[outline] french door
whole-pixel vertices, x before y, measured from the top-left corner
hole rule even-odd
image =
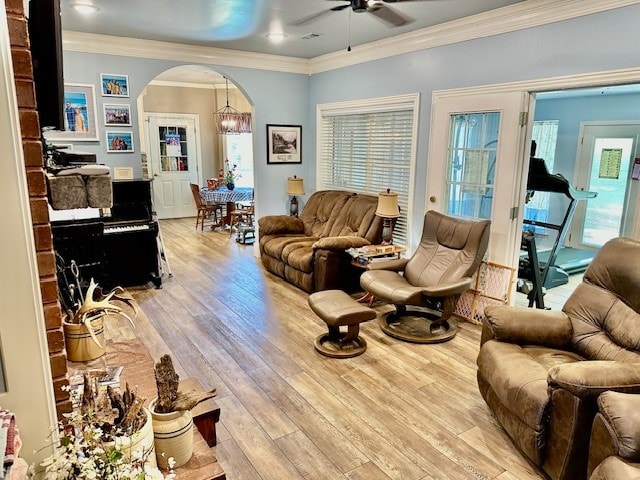
[[[195,216],[196,212],[190,183],[199,184],[199,141],[196,128],[198,120],[196,115],[147,114],[149,165],[154,179],[153,183],[154,205],[158,218],[175,218]]]
[[[520,245],[519,213],[517,207],[521,202],[523,182],[525,123],[528,95],[522,92],[434,97],[427,174],[427,210],[433,209],[445,214],[460,217],[490,219],[492,223],[487,260],[502,265],[516,268]]]
[[[598,249],[610,239],[620,236],[639,237],[638,213],[640,165],[635,163],[638,153],[638,140],[640,136],[640,123],[587,123],[583,125],[574,182],[577,189],[597,192],[597,197],[579,203],[570,230],[567,243],[571,246],[590,249]]]

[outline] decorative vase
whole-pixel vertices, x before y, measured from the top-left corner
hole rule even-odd
[[[130,437],[121,437],[116,439],[114,443],[119,446],[124,455],[126,462],[132,458],[143,458],[145,465],[152,467],[157,467],[157,462],[156,458],[152,415],[148,408],[143,408],[146,415],[146,421],[142,428]]]
[[[234,190],[235,186],[236,185],[232,182],[230,182],[226,184],[227,189],[231,191]]]
[[[106,346],[104,336],[104,327],[103,318],[101,317],[91,321],[92,328],[98,343],[92,337],[86,325],[82,324],[69,323],[63,320],[63,326],[67,355],[67,360],[75,362],[84,362],[96,359],[105,354],[106,350]]]
[[[166,413],[159,413],[155,412],[155,404],[157,399],[153,399],[149,406],[152,418],[155,448],[158,467],[165,470],[168,469],[168,459],[172,457],[175,462],[174,468],[178,468],[189,461],[193,453],[193,421],[191,413],[189,410]]]

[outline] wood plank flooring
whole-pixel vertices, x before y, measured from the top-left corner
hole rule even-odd
[[[398,341],[382,333],[374,320],[362,325],[361,332],[369,346],[363,355],[349,359],[332,359],[321,356],[313,349],[313,339],[327,328],[307,307],[307,294],[265,271],[253,253],[253,246],[237,244],[227,232],[195,230],[194,219],[162,220],[161,228],[173,276],[163,279],[163,289],[136,289],[133,293],[145,314],[139,318],[135,332],[113,325],[107,334],[119,337],[138,335],[156,360],[164,353],[171,353],[179,375],[197,377],[205,388],[217,388],[221,413],[216,454],[229,480],[347,479],[354,480],[448,480],[471,479],[527,480],[544,478],[515,448],[493,418],[478,391],[475,374],[481,327],[464,322],[453,341],[436,345],[418,345]],[[378,303],[373,306],[382,313],[391,307]]]

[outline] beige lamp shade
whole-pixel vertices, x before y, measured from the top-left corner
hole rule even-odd
[[[375,214],[378,216],[386,218],[396,218],[400,216],[398,204],[397,193],[390,191],[390,188],[385,191],[379,193],[378,197],[378,201],[377,208]]]
[[[293,177],[288,177],[287,182],[287,187],[286,194],[291,195],[304,195],[303,179],[298,177],[294,175]]]

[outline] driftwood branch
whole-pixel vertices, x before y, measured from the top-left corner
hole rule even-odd
[[[179,376],[175,371],[170,355],[163,355],[155,367],[155,374],[158,393],[158,398],[156,402],[155,409],[156,413],[168,413],[178,411],[190,410],[199,403],[216,395],[216,388],[208,392],[196,391],[178,392]]]

